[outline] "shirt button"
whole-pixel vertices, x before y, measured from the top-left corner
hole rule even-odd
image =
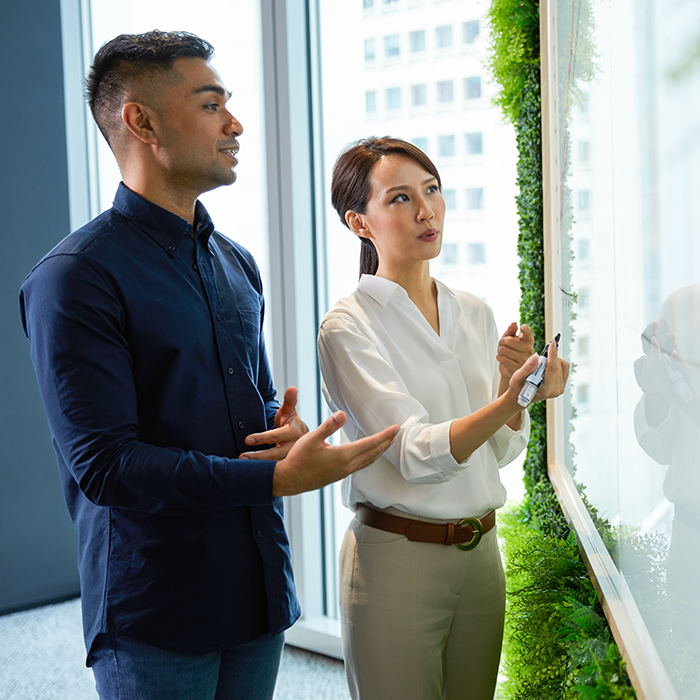
[[[231,367],[229,367],[228,370],[227,369],[229,375],[233,375],[234,373],[234,369]]]
[[[245,424],[244,423],[243,421],[239,421],[238,426],[241,429],[243,429]]]
[[[172,252],[175,251],[175,246],[173,245],[169,245],[168,248],[168,250]]]
[[[261,538],[263,534],[264,533],[260,530],[259,529],[256,533],[256,536],[259,538]]]
[[[195,263],[193,266],[194,270],[198,271],[198,269],[199,269],[197,264]]]
[[[218,321],[221,321],[221,315],[219,314],[217,314],[216,317]]]

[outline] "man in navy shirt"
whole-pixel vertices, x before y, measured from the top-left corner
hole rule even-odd
[[[371,463],[389,446],[399,427],[338,448],[324,442],[346,419],[338,413],[310,433],[295,412],[296,389],[288,389],[281,407],[277,401],[262,335],[264,304],[260,276],[254,260],[244,248],[220,235],[197,198],[202,192],[233,183],[241,124],[226,110],[230,94],[209,62],[213,47],[192,34],[151,32],[117,37],[97,52],[87,83],[91,112],[117,159],[123,179],[112,208],[63,240],[36,265],[21,287],[21,313],[52,434],[66,500],[80,537],[79,559],[85,641],[101,699],[254,700],[272,697],[284,635],[299,615],[280,497],[319,488]]]

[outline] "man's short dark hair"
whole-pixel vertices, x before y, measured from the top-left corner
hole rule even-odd
[[[87,97],[92,115],[105,138],[113,150],[115,137],[121,128],[121,109],[127,101],[143,101],[153,87],[159,83],[154,79],[167,80],[176,59],[186,57],[199,58],[209,61],[215,52],[212,45],[193,34],[185,32],[164,32],[156,30],[141,34],[122,34],[103,45],[96,54],[85,82]]]

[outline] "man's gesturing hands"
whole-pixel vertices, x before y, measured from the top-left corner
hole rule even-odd
[[[240,454],[240,458],[277,460],[273,480],[273,496],[289,496],[317,489],[343,478],[373,463],[393,442],[399,430],[399,425],[391,426],[376,434],[341,446],[331,446],[325,440],[345,424],[347,416],[341,411],[334,413],[315,430],[308,432],[296,412],[297,391],[292,387],[285,392],[284,403],[277,413],[273,430],[251,435],[246,438],[246,444],[253,445],[274,443],[275,447],[265,450]]]

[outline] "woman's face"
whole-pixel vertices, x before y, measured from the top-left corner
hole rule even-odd
[[[382,158],[375,166],[371,175],[371,189],[365,212],[361,215],[350,211],[346,215],[347,224],[357,235],[371,239],[377,250],[380,266],[403,264],[434,259],[440,252],[444,221],[445,205],[437,180],[417,162],[406,156],[394,154]]]

